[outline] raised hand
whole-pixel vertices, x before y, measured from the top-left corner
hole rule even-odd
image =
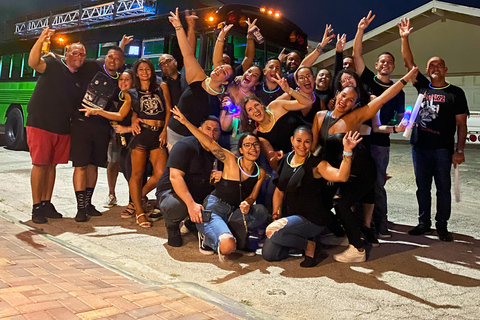
[[[358,25],[358,29],[363,30],[365,30],[373,20],[375,18],[375,14],[372,15],[372,11],[370,10],[367,16],[368,17],[363,17],[360,21]]]
[[[195,12],[196,11],[192,11],[191,15],[188,9],[185,12],[185,18],[187,25],[194,26],[195,26],[195,20],[199,19],[198,18],[198,17]]]
[[[352,152],[352,151],[359,142],[363,140],[363,139],[358,131],[353,132],[351,131],[350,131],[346,133],[343,139],[343,144],[345,153],[346,152]]]
[[[285,50],[287,49],[283,48],[283,50],[279,53],[278,58],[280,61],[281,62],[285,61],[285,60],[287,56],[287,54],[285,54]]]
[[[230,25],[224,25],[220,32],[218,36],[218,39],[222,39],[223,40],[225,38],[229,31],[233,26],[233,24],[228,24]]]
[[[325,28],[324,34],[322,40],[322,41],[320,44],[323,49],[328,43],[329,43],[331,39],[335,38],[335,34],[328,34],[330,33],[332,29],[331,25],[327,24]]]
[[[346,42],[346,34],[342,34],[342,36],[341,37],[339,33],[337,36],[336,52],[343,52]]]
[[[251,22],[249,18],[247,18],[247,22],[248,28],[247,33],[253,33],[253,31],[255,30],[256,24],[255,26],[257,19],[256,19]]]
[[[179,121],[180,123],[184,124],[188,121],[178,108],[176,105],[171,111],[173,114],[175,119]]]
[[[409,36],[413,28],[414,27],[410,27],[410,19],[406,18],[402,18],[404,19],[401,19],[400,23],[397,23],[399,30],[400,37],[404,38]]]
[[[133,42],[134,37],[133,35],[129,36],[128,36],[124,34],[121,41],[121,44],[128,45],[132,40]]]
[[[279,78],[281,77],[277,74],[274,74],[272,77],[272,78],[281,88],[284,92],[288,92],[290,88],[288,84],[288,82],[286,78]]]
[[[182,26],[179,16],[178,9],[178,7],[177,7],[174,14],[171,10],[170,12],[169,21],[174,27],[175,28],[181,28]]]
[[[418,72],[418,67],[416,66],[412,68],[403,78],[405,81],[415,83],[416,81],[417,76]]]

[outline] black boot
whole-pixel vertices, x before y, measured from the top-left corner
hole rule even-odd
[[[60,219],[64,216],[63,215],[59,213],[49,199],[45,201],[42,201],[42,207],[43,207],[45,212],[45,216],[48,218],[56,219]]]
[[[305,257],[304,261],[300,263],[300,266],[306,268],[314,267],[320,263],[322,261],[328,256],[321,248],[321,243],[317,242],[315,247],[314,256],[312,257],[305,256]]]
[[[45,211],[41,203],[39,203],[34,205],[33,204],[32,215],[32,221],[37,224],[43,224],[48,222],[48,221],[45,215]]]

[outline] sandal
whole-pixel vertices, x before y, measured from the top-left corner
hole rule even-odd
[[[138,215],[136,215],[136,222],[140,227],[144,228],[148,228],[152,227],[151,222],[147,221],[139,222],[139,218],[143,216],[146,220],[147,218],[145,214],[146,213],[142,213]]]
[[[135,212],[136,212],[134,205],[132,202],[129,202],[129,203],[125,209],[121,214],[121,218],[131,218],[135,216]]]

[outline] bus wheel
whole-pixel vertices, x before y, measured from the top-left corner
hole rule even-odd
[[[20,108],[13,108],[7,115],[7,119],[5,123],[5,136],[6,144],[7,148],[15,150],[27,150],[26,131],[24,124],[23,114]]]

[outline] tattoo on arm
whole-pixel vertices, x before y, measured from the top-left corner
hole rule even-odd
[[[212,150],[213,155],[219,160],[223,162],[226,158],[224,151],[220,148],[218,149],[216,149]]]

